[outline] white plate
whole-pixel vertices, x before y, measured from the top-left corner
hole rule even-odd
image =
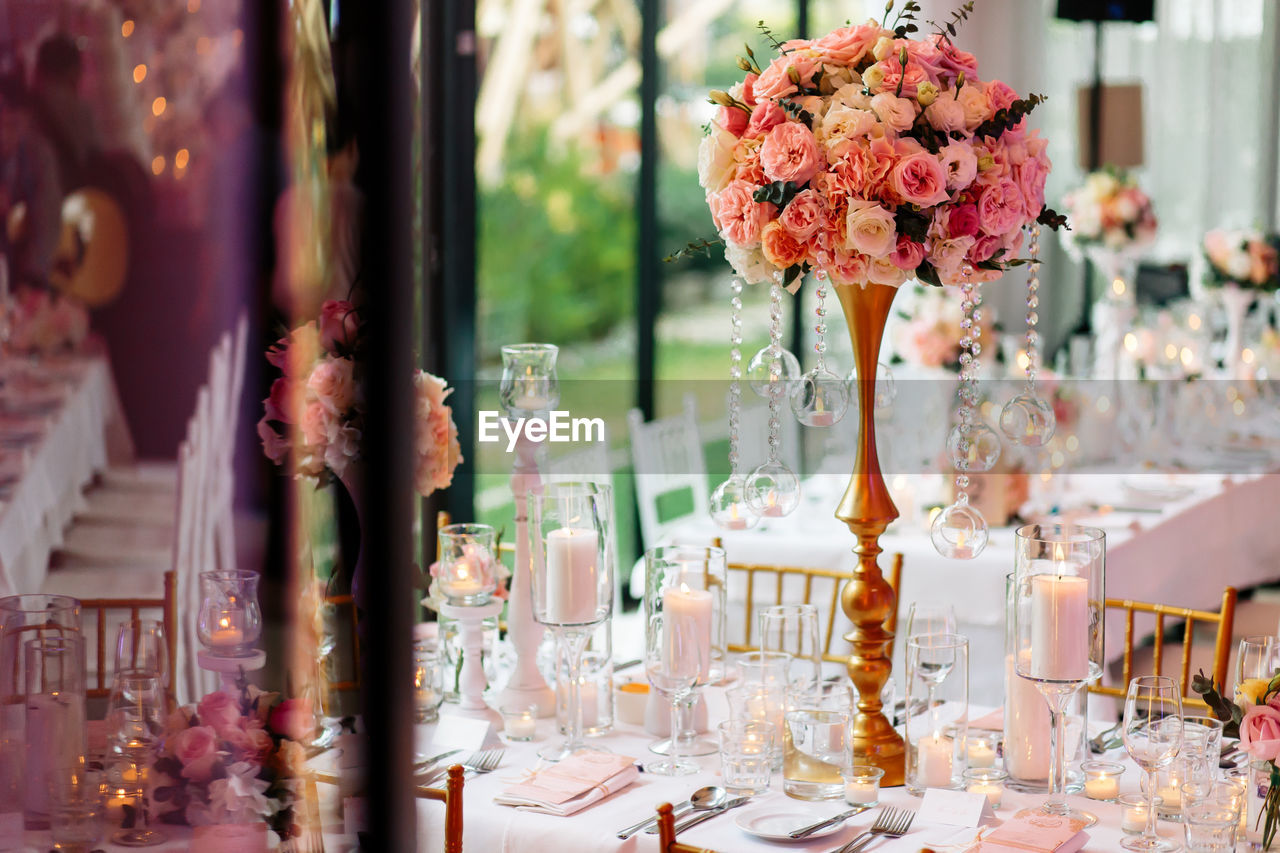
[[[816,831],[802,839],[791,838],[789,833],[815,823],[821,817],[810,812],[781,808],[766,808],[740,814],[736,818],[736,825],[746,833],[769,841],[790,842],[805,841],[830,835],[842,830],[845,825],[843,821]]]

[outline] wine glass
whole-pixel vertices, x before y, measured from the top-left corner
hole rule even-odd
[[[1184,729],[1180,691],[1176,681],[1166,676],[1143,676],[1134,678],[1129,684],[1123,718],[1122,738],[1130,756],[1146,773],[1146,789],[1148,810],[1147,825],[1143,835],[1125,839],[1122,844],[1126,849],[1140,851],[1171,851],[1179,848],[1176,844],[1156,834],[1155,775],[1158,770],[1171,764],[1180,752]]]
[[[699,772],[698,764],[684,759],[680,709],[691,703],[696,691],[710,682],[712,677],[713,615],[713,594],[708,590],[691,586],[689,574],[700,569],[700,564],[661,558],[657,548],[646,552],[646,583],[644,601],[645,631],[645,667],[649,682],[658,691],[671,700],[671,737],[666,756],[646,766],[648,772],[664,775],[684,775]]]
[[[1280,661],[1280,638],[1273,636],[1255,635],[1241,638],[1239,644],[1236,665],[1233,701],[1241,705],[1242,698],[1240,687],[1243,682],[1252,679],[1271,679]]]
[[[113,673],[136,668],[156,676],[165,690],[170,689],[169,678],[169,653],[166,634],[162,620],[131,619],[118,627]]]
[[[117,670],[109,699],[106,719],[109,749],[112,759],[112,787],[128,787],[135,800],[135,826],[123,828],[112,835],[112,840],[123,846],[138,847],[159,844],[167,839],[166,834],[150,828],[145,800],[150,779],[150,769],[160,742],[163,725],[164,696],[159,679],[154,673],[138,669]]]
[[[941,605],[932,605],[913,602],[910,606],[907,619],[907,639],[917,636],[932,634],[953,634],[957,632],[957,619],[954,606],[949,604]]]

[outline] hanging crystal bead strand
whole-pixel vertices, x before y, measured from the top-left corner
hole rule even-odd
[[[746,481],[740,470],[740,452],[742,356],[740,347],[742,342],[741,295],[743,287],[741,281],[733,279],[731,283],[731,331],[730,376],[728,408],[729,446],[729,477],[716,488],[710,499],[710,514],[717,525],[728,530],[739,530],[754,527],[758,521],[758,516],[749,506],[746,499]]]
[[[931,538],[936,549],[943,556],[956,559],[973,559],[985,549],[989,533],[987,524],[981,513],[968,502],[969,473],[989,471],[1000,456],[1000,442],[996,432],[980,420],[978,383],[981,349],[981,295],[967,268],[960,286],[963,310],[957,418],[958,422],[948,435],[948,453],[957,473],[955,480],[956,500],[936,515],[931,528]]]
[[[790,395],[790,405],[797,420],[805,426],[822,427],[832,426],[841,420],[849,407],[849,389],[844,381],[827,369],[825,361],[826,348],[825,337],[827,330],[825,300],[827,292],[827,278],[825,272],[820,271],[815,274],[817,299],[814,349],[817,358],[815,367],[804,375],[795,385]]]
[[[1030,260],[1026,304],[1026,385],[1024,391],[1013,398],[1003,407],[999,421],[1001,431],[1014,443],[1028,447],[1042,447],[1051,440],[1056,430],[1056,419],[1052,406],[1037,395],[1035,382],[1039,361],[1038,309],[1039,263],[1038,257],[1040,228],[1032,225],[1029,249]]]
[[[747,480],[746,496],[749,507],[762,517],[777,517],[789,515],[799,503],[800,491],[798,477],[779,457],[782,444],[780,415],[782,399],[785,392],[783,348],[781,344],[782,326],[782,301],[781,273],[777,274],[770,292],[770,345],[766,349],[770,352],[768,392],[769,401],[768,436],[769,453],[768,460],[751,472]]]

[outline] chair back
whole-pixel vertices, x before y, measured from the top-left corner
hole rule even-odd
[[[445,804],[444,836],[444,853],[461,853],[463,836],[463,802],[464,768],[456,763],[448,769],[444,789],[422,787],[418,788],[418,795],[425,799],[440,801]]]
[[[661,543],[667,530],[674,524],[690,519],[705,519],[709,513],[709,494],[708,479],[697,419],[695,397],[686,393],[681,413],[672,417],[645,422],[640,409],[632,409],[628,416],[636,496],[644,547],[649,548]],[[686,512],[660,512],[660,504],[666,499],[677,499],[691,506]],[[687,492],[691,500],[681,497]]]
[[[677,841],[674,826],[673,806],[669,803],[663,803],[657,807],[658,820],[659,850],[663,853],[715,853],[715,851],[686,844]]]
[[[109,695],[111,682],[107,678],[107,664],[106,657],[109,639],[108,624],[119,625],[125,620],[119,619],[111,620],[112,615],[120,616],[121,611],[127,611],[129,621],[136,623],[141,620],[143,611],[160,611],[168,652],[168,682],[171,691],[176,689],[178,627],[177,622],[177,584],[175,571],[171,569],[164,573],[164,589],[162,598],[109,598],[85,599],[81,601],[82,619],[87,629],[92,615],[97,615],[95,620],[96,652],[94,684],[87,686],[86,695],[91,698],[104,698]]]
[[[1098,683],[1088,685],[1089,693],[1124,698],[1127,694],[1127,686],[1134,676],[1135,643],[1143,638],[1135,635],[1135,614],[1148,614],[1154,617],[1152,673],[1141,672],[1136,675],[1166,675],[1164,655],[1166,644],[1166,618],[1183,622],[1184,638],[1176,672],[1170,675],[1181,679],[1183,705],[1203,710],[1209,707],[1204,701],[1191,695],[1191,665],[1196,623],[1216,624],[1212,678],[1219,691],[1223,691],[1227,679],[1237,594],[1233,586],[1225,586],[1220,610],[1216,612],[1159,604],[1117,599],[1105,599],[1105,609],[1122,611],[1124,615],[1124,649],[1120,687]]]

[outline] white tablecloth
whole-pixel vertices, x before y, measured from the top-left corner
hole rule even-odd
[[[61,542],[63,530],[82,504],[82,490],[105,465],[126,463],[133,453],[130,439],[106,356],[101,355],[36,363],[12,362],[4,366],[5,377],[23,371],[35,377],[53,376],[66,379],[61,406],[44,418],[41,439],[25,449],[25,465],[21,478],[0,506],[0,595],[38,592],[46,576],[50,555]]]

